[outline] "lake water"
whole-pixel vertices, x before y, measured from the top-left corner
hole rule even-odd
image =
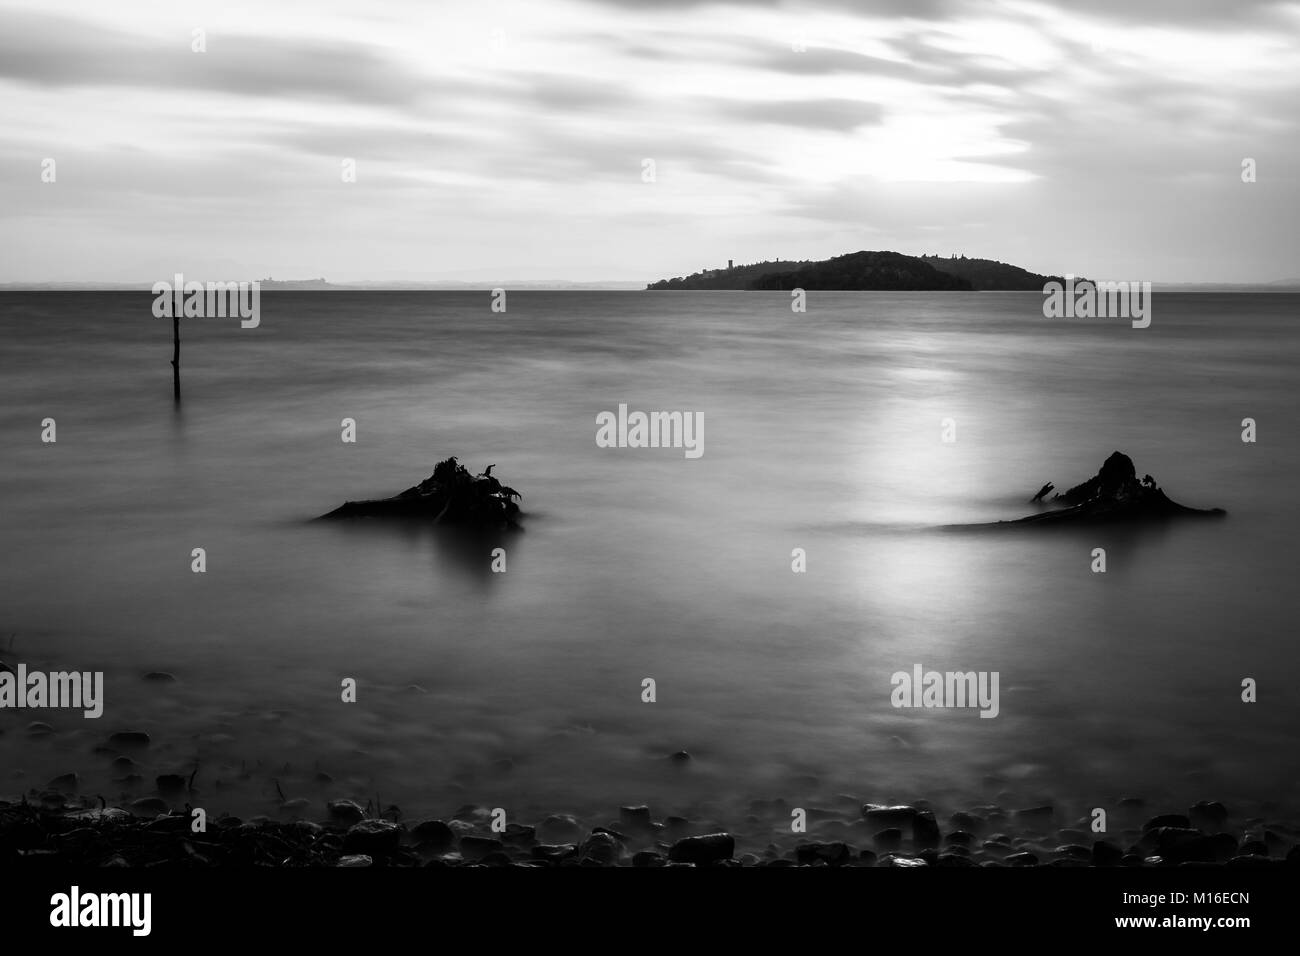
[[[193,770],[208,812],[275,813],[277,784],[291,798],[379,797],[415,816],[475,803],[520,814],[611,812],[620,802],[728,819],[761,798],[818,806],[846,792],[860,799],[1105,805],[1119,796],[1300,806],[1296,543],[1300,531],[1296,295],[1156,295],[1151,328],[1136,331],[1121,320],[1045,320],[1038,294],[813,294],[803,315],[780,293],[510,293],[506,314],[491,313],[489,293],[264,293],[257,330],[223,318],[183,322],[183,406],[171,404],[170,322],[152,317],[149,294],[0,295],[0,431],[1,659],[35,668],[105,671],[106,714],[92,721],[66,711],[0,711],[0,795],[14,795],[69,770],[81,773],[83,793],[123,796],[98,745],[117,729],[149,731],[140,797],[157,774]],[[1063,489],[1089,476],[1117,448],[1181,503],[1228,508],[1227,519],[1129,531],[954,533],[938,526],[1020,516],[1044,481]],[[470,543],[434,530],[307,523],[344,500],[398,493],[452,454],[523,492],[523,532]],[[890,674],[915,666],[1000,673],[1000,714],[892,708]],[[705,451],[597,448],[596,415],[619,407],[702,412]],[[506,548],[508,572],[491,573],[491,547]],[[1242,678],[1258,680],[1258,703],[1240,701]],[[343,677],[359,682],[357,703],[339,700]],[[207,573],[191,573],[191,549],[206,548]],[[57,444],[40,442],[43,418],[57,420]],[[1258,443],[1240,441],[1244,417],[1258,421]],[[340,441],[341,419],[357,420],[357,443]],[[173,686],[142,682],[155,669],[176,674]],[[1107,549],[1107,573],[1090,572],[1095,547]],[[29,739],[30,720],[50,722],[56,733]],[[793,548],[806,549],[807,573],[791,573]],[[657,681],[656,703],[640,699],[645,677]],[[948,417],[957,441],[940,441]]]

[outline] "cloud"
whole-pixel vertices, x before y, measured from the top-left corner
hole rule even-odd
[[[391,106],[415,101],[426,89],[425,79],[371,48],[355,42],[213,34],[207,40],[207,53],[192,52],[189,35],[178,35],[168,44],[142,35],[106,29],[65,18],[32,14],[6,15],[5,29],[0,32],[0,78],[42,87],[132,87],[148,89],[192,89],[250,97],[281,96]]]

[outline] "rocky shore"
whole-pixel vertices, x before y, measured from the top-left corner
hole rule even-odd
[[[1300,864],[1300,828],[1264,818],[1236,819],[1221,802],[1200,802],[1182,812],[1151,814],[1138,799],[1123,800],[1110,816],[1119,826],[1093,834],[1088,819],[1066,819],[1051,805],[1011,809],[986,804],[943,815],[921,801],[914,805],[859,804],[846,795],[832,808],[805,807],[806,833],[781,832],[772,821],[792,818],[793,809],[780,801],[758,801],[735,829],[718,829],[714,822],[656,815],[646,806],[621,806],[610,819],[597,821],[556,814],[528,823],[504,822],[487,807],[465,806],[443,819],[405,820],[397,806],[378,809],[349,800],[331,801],[319,822],[296,817],[303,807],[285,805],[281,819],[221,817],[207,820],[199,833],[190,809],[167,810],[160,798],[138,800],[129,808],[76,805],[48,791],[38,802],[0,802],[0,866],[47,865],[130,867],[272,866],[276,867],[637,866],[1128,867],[1197,866],[1264,867]]]

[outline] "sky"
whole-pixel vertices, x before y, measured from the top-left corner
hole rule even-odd
[[[760,259],[816,259],[869,248],[995,258],[1041,272],[1126,280],[1254,282],[1296,278],[1300,199],[1300,3],[1187,0],[1061,2],[590,0],[148,2],[44,0],[39,6],[0,0],[0,282],[150,282],[177,274],[212,280],[324,277],[336,282],[503,278],[646,281]],[[1244,161],[1253,160],[1255,182],[1243,182]]]

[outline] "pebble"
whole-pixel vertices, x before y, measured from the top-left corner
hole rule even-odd
[[[1016,810],[1014,816],[1017,822],[1027,827],[1044,829],[1051,826],[1054,815],[1054,809],[1050,804],[1036,807]]]
[[[343,853],[353,853],[374,856],[382,856],[396,852],[399,848],[403,831],[399,825],[385,820],[365,820],[350,827],[345,834],[343,845]]]
[[[873,841],[877,849],[885,851],[897,850],[901,846],[903,835],[902,831],[897,828],[886,828],[874,834]]]
[[[685,862],[700,865],[731,858],[734,854],[735,842],[733,837],[726,833],[716,833],[699,836],[686,837],[673,844],[668,855],[671,862]]]
[[[336,822],[353,824],[358,823],[365,818],[365,810],[354,801],[345,799],[327,803],[327,810],[331,818]]]
[[[350,868],[359,867],[369,867],[373,865],[373,860],[370,856],[362,854],[352,854],[341,857],[336,865],[338,867]]]
[[[1163,814],[1152,818],[1145,823],[1142,828],[1145,832],[1160,828],[1191,829],[1191,822],[1188,817],[1180,814]]]
[[[648,828],[652,821],[650,808],[644,804],[637,806],[624,806],[619,808],[619,817],[621,825],[630,828]]]
[[[47,784],[47,788],[57,791],[67,793],[75,793],[78,789],[80,783],[78,774],[74,772],[70,772],[58,776],[54,778]]]
[[[1213,802],[1201,801],[1189,808],[1188,817],[1192,825],[1201,830],[1208,832],[1217,832],[1225,826],[1229,815],[1225,806],[1217,801]]]
[[[895,806],[887,806],[872,804],[865,804],[862,809],[862,815],[869,824],[883,828],[897,828],[910,827],[918,812],[915,807],[903,805]]]
[[[462,858],[468,860],[478,860],[492,853],[503,850],[503,845],[498,839],[471,835],[462,837],[459,842],[458,847]]]
[[[573,816],[567,815],[554,814],[544,819],[536,829],[537,838],[548,844],[559,844],[575,842],[581,837],[584,830]]]
[[[622,844],[609,833],[605,832],[592,832],[580,846],[580,861],[593,860],[603,865],[613,865],[618,861],[622,851]]]
[[[515,845],[527,845],[536,841],[536,827],[528,826],[509,822],[501,838],[504,843]]]
[[[912,833],[914,846],[921,849],[933,849],[939,847],[941,840],[941,834],[933,813],[927,810],[917,812],[912,822]]]
[[[27,725],[27,731],[30,736],[42,736],[54,733],[54,728],[47,723],[40,721],[33,721]]]
[[[411,832],[412,837],[419,843],[428,845],[430,849],[438,850],[447,848],[453,843],[455,836],[450,827],[444,822],[440,820],[426,820],[416,825]]]
[[[796,860],[801,864],[809,865],[819,861],[832,866],[839,866],[848,863],[853,855],[849,846],[841,842],[829,843],[808,843],[796,845]]]

